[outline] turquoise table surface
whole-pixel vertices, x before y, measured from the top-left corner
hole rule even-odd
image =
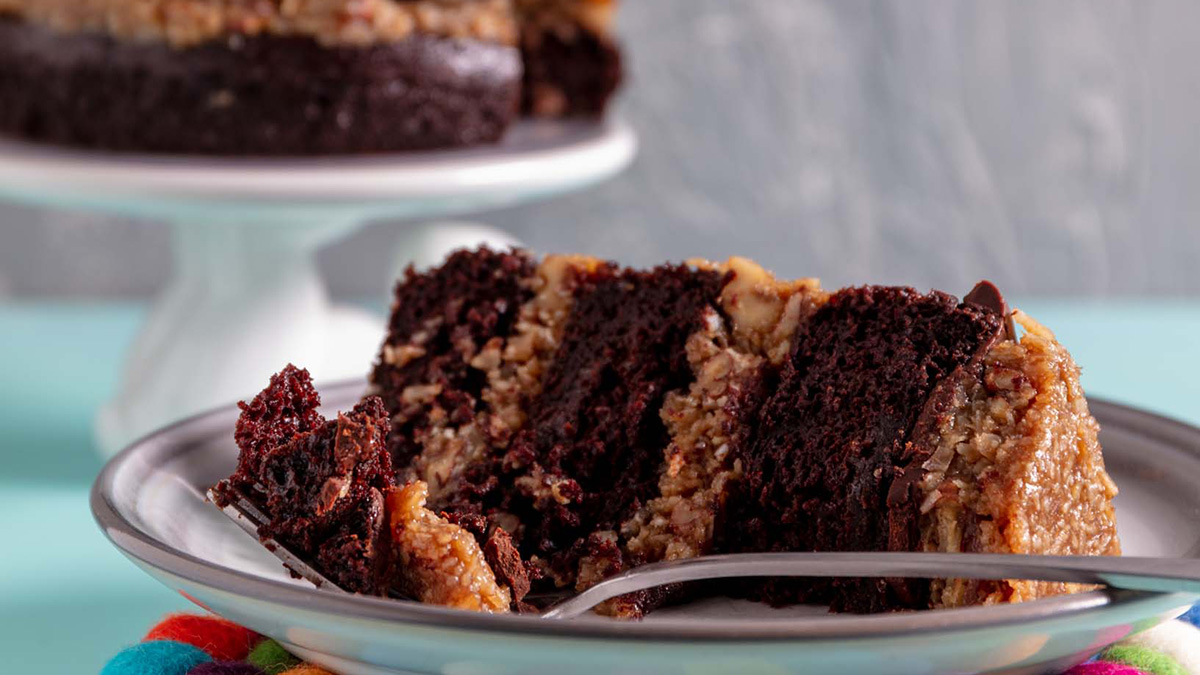
[[[0,659],[4,672],[75,675],[98,672],[103,663],[124,645],[135,642],[165,612],[192,609],[187,602],[142,574],[108,544],[90,517],[87,500],[89,485],[102,463],[91,443],[91,422],[97,408],[114,389],[120,361],[145,313],[140,305],[86,305],[0,304],[0,491]],[[1200,302],[1132,301],[1023,303],[1023,308],[1054,329],[1084,367],[1084,383],[1089,395],[1107,397],[1200,425]]]

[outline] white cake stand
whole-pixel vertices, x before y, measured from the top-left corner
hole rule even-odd
[[[364,311],[331,303],[313,261],[317,249],[374,219],[430,219],[508,206],[585,188],[615,175],[630,163],[637,149],[634,133],[621,120],[601,123],[540,121],[517,124],[500,145],[483,148],[370,157],[282,159],[241,159],[137,156],[77,151],[0,140],[0,198],[36,205],[145,217],[170,224],[174,237],[175,277],[163,291],[128,356],[119,390],[98,416],[96,430],[99,446],[109,454],[145,433],[188,415],[252,395],[287,361],[306,367],[321,381],[365,376],[383,335],[382,320]],[[506,244],[516,240],[487,226],[442,223],[414,231],[401,255],[419,265],[430,264],[454,248],[481,243]]]

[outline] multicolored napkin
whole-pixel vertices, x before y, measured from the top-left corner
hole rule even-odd
[[[335,675],[320,667],[305,663],[288,652],[276,641],[220,618],[202,615],[179,614],[170,616],[150,630],[142,642],[119,653],[101,670],[101,675]],[[1187,614],[1108,648],[1093,660],[1073,668],[1063,675],[1200,675],[1200,604]]]

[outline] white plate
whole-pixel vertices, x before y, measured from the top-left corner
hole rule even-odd
[[[1107,645],[1184,612],[1200,596],[1099,591],[1014,605],[867,616],[829,615],[810,606],[777,611],[747,602],[717,599],[657,613],[639,624],[592,618],[563,622],[530,617],[481,615],[395,600],[335,594],[289,578],[278,561],[204,499],[204,489],[233,470],[236,454],[231,438],[237,409],[227,408],[175,425],[140,441],[112,460],[97,480],[91,497],[94,515],[113,543],[145,571],[205,608],[275,638],[304,657],[347,675],[390,673],[501,674],[776,673],[888,673],[892,675],[983,672],[1038,673],[1067,668]],[[1126,552],[1132,555],[1190,557],[1200,552],[1200,430],[1119,405],[1095,401],[1091,407],[1104,428],[1101,438],[1110,472],[1122,490],[1117,503],[1119,528]],[[348,408],[361,392],[361,384],[346,384],[323,391],[328,408]]]

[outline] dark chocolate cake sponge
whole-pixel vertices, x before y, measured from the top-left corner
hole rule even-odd
[[[314,408],[319,402],[307,372],[288,365],[252,403],[244,406],[238,425],[238,441],[242,449],[240,467],[230,479],[217,486],[218,495],[237,487],[269,516],[270,521],[260,528],[259,536],[278,540],[302,557],[316,561],[316,568],[341,587],[354,592],[381,594],[387,590],[381,576],[386,566],[388,545],[379,538],[384,534],[383,492],[392,487],[393,471],[385,441],[389,426],[387,413],[378,397],[369,397],[349,412],[327,422]]]
[[[647,272],[627,270],[616,273],[608,268],[590,278],[578,289],[562,341],[545,378],[541,394],[529,403],[529,422],[514,440],[505,462],[505,473],[522,477],[506,498],[502,509],[518,515],[527,528],[521,545],[524,553],[548,558],[557,574],[572,581],[581,556],[613,554],[590,536],[597,531],[616,531],[636,506],[656,495],[663,449],[670,440],[659,413],[667,392],[687,386],[692,375],[683,346],[703,321],[703,311],[718,296],[723,280],[719,273],[666,265]]]
[[[906,444],[937,385],[992,344],[1002,327],[1002,317],[977,304],[961,304],[954,297],[938,292],[923,295],[909,288],[865,287],[838,291],[796,334],[793,351],[751,428],[752,440],[744,447],[745,481],[736,491],[716,537],[721,551],[897,551],[890,538],[888,491],[905,460]],[[829,602],[839,610],[864,611],[928,604],[918,591],[900,598],[882,582],[833,581],[812,583],[783,581],[766,583],[756,594],[773,602]],[[909,512],[915,528],[916,507]]]
[[[535,262],[523,252],[495,252],[484,248],[476,252],[460,251],[451,255],[443,265],[423,275],[410,268],[395,289],[395,299],[387,337],[370,380],[394,418],[388,442],[396,466],[405,467],[421,450],[421,440],[433,424],[430,416],[435,414],[457,424],[473,418],[483,405],[481,394],[487,381],[469,362],[490,340],[510,334],[522,304],[533,295],[526,282],[533,274]],[[437,391],[415,402],[410,384],[418,382]]]
[[[321,400],[313,385],[309,372],[289,364],[283,370],[271,377],[270,384],[249,403],[239,402],[240,415],[235,428],[235,441],[240,451],[238,468],[233,481],[252,489],[257,488],[263,456],[274,448],[289,443],[298,436],[309,433],[321,427],[326,422],[317,410]]]

